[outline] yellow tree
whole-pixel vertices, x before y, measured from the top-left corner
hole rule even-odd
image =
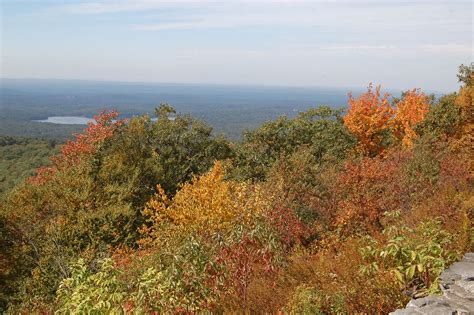
[[[355,135],[358,140],[358,151],[367,156],[375,156],[383,152],[383,141],[384,131],[388,130],[389,126],[388,122],[393,114],[393,111],[388,100],[389,94],[385,93],[382,98],[379,85],[373,92],[373,86],[369,83],[368,91],[355,99],[350,92],[348,101],[349,107],[348,112],[344,119],[345,124],[351,132]]]
[[[418,136],[414,129],[414,127],[424,119],[429,110],[429,101],[428,97],[417,89],[412,89],[404,94],[403,98],[396,104],[395,116],[392,122],[394,136],[400,140],[404,146],[409,147],[413,146],[413,140]]]
[[[204,233],[208,234],[230,228],[237,223],[245,224],[250,223],[254,215],[261,213],[264,203],[260,191],[257,187],[251,187],[247,184],[224,179],[224,170],[221,162],[216,162],[213,168],[206,174],[200,177],[196,177],[190,182],[184,184],[172,200],[168,199],[163,190],[158,185],[158,193],[148,203],[144,213],[152,226],[142,228],[142,232],[145,236],[144,243],[151,241],[166,242],[166,238],[191,233]]]

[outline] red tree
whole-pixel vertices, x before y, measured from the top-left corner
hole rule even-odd
[[[87,127],[82,134],[76,134],[74,140],[69,140],[61,149],[59,155],[51,157],[52,166],[42,167],[37,170],[37,174],[29,179],[29,183],[36,185],[41,184],[46,182],[59,170],[73,166],[81,159],[85,157],[94,154],[104,140],[112,136],[116,129],[126,121],[124,120],[115,120],[118,116],[118,112],[114,110],[108,112],[104,111],[94,117],[95,122],[89,122]]]

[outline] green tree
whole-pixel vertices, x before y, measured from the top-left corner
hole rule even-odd
[[[455,103],[457,96],[456,92],[442,96],[433,106],[432,104],[423,122],[420,123],[415,129],[419,133],[426,137],[434,139],[445,139],[454,135],[461,120],[461,114],[459,108],[455,106]]]
[[[237,149],[235,163],[236,169],[233,175],[238,178],[260,180],[265,178],[270,168],[277,159],[288,156],[304,145],[309,147],[317,162],[322,163],[329,160],[342,160],[355,145],[355,140],[343,123],[341,110],[334,110],[324,105],[301,113],[294,120],[283,116],[274,121],[267,122],[257,130],[244,132],[244,139]]]
[[[228,143],[225,139],[212,136],[212,128],[202,122],[187,115],[176,114],[173,108],[167,104],[162,104],[155,111],[157,118],[156,123],[146,116],[133,118],[103,146],[96,158],[94,175],[99,182],[110,190],[122,196],[123,200],[130,202],[134,205],[143,206],[151,195],[155,192],[156,184],[160,185],[168,195],[173,195],[179,185],[191,179],[193,175],[201,174],[205,172],[213,165],[214,161],[229,158],[232,152]]]

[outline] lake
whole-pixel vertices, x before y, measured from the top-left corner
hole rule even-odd
[[[95,119],[85,117],[71,116],[51,116],[46,119],[42,120],[34,120],[32,121],[45,123],[62,124],[86,125],[89,122],[93,122],[94,120]]]
[[[35,122],[47,123],[60,124],[85,125],[90,122],[94,122],[95,120],[91,118],[75,116],[51,116],[46,119],[40,120],[32,120]],[[168,120],[175,120],[175,117],[171,116]],[[151,118],[152,121],[156,121],[158,119],[156,118]]]

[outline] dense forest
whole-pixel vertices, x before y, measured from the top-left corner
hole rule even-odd
[[[35,171],[38,167],[45,166],[50,164],[49,157],[58,152],[57,147],[58,141],[54,140],[47,141],[38,139],[0,136],[0,196],[18,183],[26,178],[35,174]]]
[[[155,111],[156,121],[146,115],[122,120],[116,111],[104,111],[80,134],[60,147],[48,164],[9,191],[0,207],[0,307],[8,313],[113,314],[172,313],[270,313],[321,314],[387,313],[405,305],[409,299],[439,293],[439,274],[450,264],[474,248],[472,163],[474,78],[472,67],[461,66],[458,76],[461,84],[459,91],[436,99],[417,89],[408,90],[399,98],[393,98],[378,86],[369,85],[365,93],[355,96],[349,94],[347,110],[338,110],[325,106],[310,109],[292,117],[283,116],[244,133],[241,141],[233,142],[214,134],[211,127],[192,116],[179,114],[169,104],[162,104]],[[30,142],[31,152],[56,152],[53,144]],[[7,154],[20,155],[6,142]]]

